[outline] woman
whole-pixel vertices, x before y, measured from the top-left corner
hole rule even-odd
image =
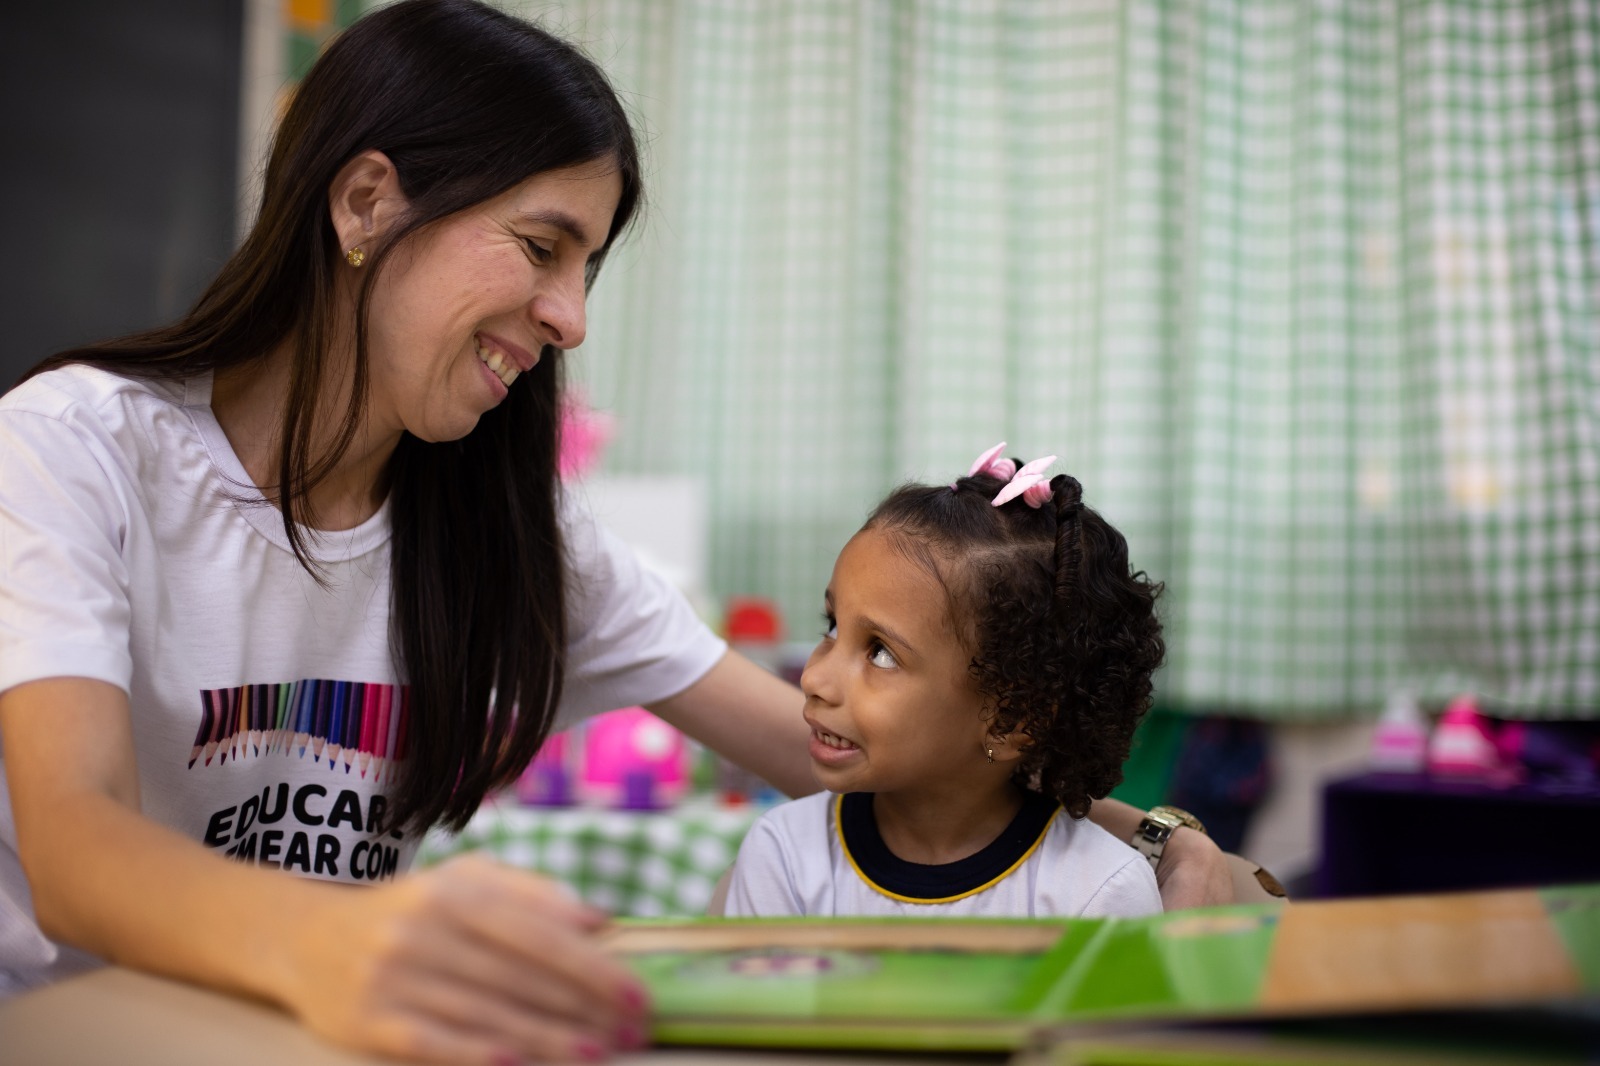
[[[799,693],[727,650],[614,541],[562,504],[554,474],[561,353],[583,341],[585,291],[641,200],[638,157],[627,119],[600,70],[565,43],[470,0],[413,0],[376,11],[338,38],[302,83],[276,138],[257,225],[189,315],[170,327],[53,357],[0,403],[0,738],[9,807],[0,809],[0,994],[59,976],[97,957],[279,1002],[329,1040],[428,1061],[496,1063],[527,1058],[595,1059],[643,1040],[644,990],[592,942],[603,917],[540,878],[472,858],[401,878],[425,826],[464,824],[486,793],[513,780],[552,727],[605,708],[638,703],[795,795],[811,790]],[[1180,833],[1169,903],[1222,898],[1225,870],[1202,837]],[[1128,807],[1101,804],[1095,814],[1126,839],[1139,819]]]

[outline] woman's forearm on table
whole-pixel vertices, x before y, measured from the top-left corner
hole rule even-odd
[[[115,963],[282,1003],[294,968],[291,960],[302,938],[335,932],[320,920],[337,896],[349,891],[242,864],[216,854],[102,794],[82,793],[61,799],[47,817],[30,819],[26,829],[30,838],[50,837],[50,842],[29,844],[22,848],[38,921],[43,932]]]

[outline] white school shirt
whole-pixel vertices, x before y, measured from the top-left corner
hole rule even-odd
[[[984,917],[1134,917],[1162,912],[1154,871],[1143,855],[1086,819],[1074,819],[1048,800],[1032,796],[1004,833],[976,855],[956,863],[933,866],[905,862],[884,848],[871,814],[871,794],[837,795],[824,792],[779,805],[760,817],[743,841],[729,884],[725,913],[730,917],[823,916]]]
[[[381,824],[393,762],[408,750],[408,704],[390,645],[388,508],[353,530],[311,534],[312,553],[325,565],[325,588],[292,555],[279,512],[256,492],[210,409],[211,375],[180,381],[138,380],[79,365],[38,375],[0,398],[0,693],[28,681],[62,675],[103,680],[129,693],[143,814],[227,855],[325,880],[362,884],[390,879],[410,866],[419,834],[396,835]],[[567,676],[556,729],[591,713],[664,699],[688,688],[716,663],[727,647],[700,622],[683,598],[581,510],[569,504],[562,511],[572,572]],[[34,921],[29,887],[19,862],[4,757],[0,749],[0,997],[95,963],[44,938]]]

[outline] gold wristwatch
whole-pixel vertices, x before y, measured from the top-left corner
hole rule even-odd
[[[1153,868],[1158,865],[1168,840],[1177,828],[1187,827],[1203,834],[1207,831],[1197,817],[1179,808],[1167,805],[1153,807],[1145,816],[1131,840],[1132,845],[1147,857]]]

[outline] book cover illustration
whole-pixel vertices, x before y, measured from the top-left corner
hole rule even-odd
[[[618,922],[607,944],[642,976],[655,999],[654,1038],[657,1043],[1008,1052],[1055,1028],[1089,1021],[1275,1017],[1543,1002],[1600,993],[1600,885],[1567,888],[1217,908],[1134,919],[716,919]]]

